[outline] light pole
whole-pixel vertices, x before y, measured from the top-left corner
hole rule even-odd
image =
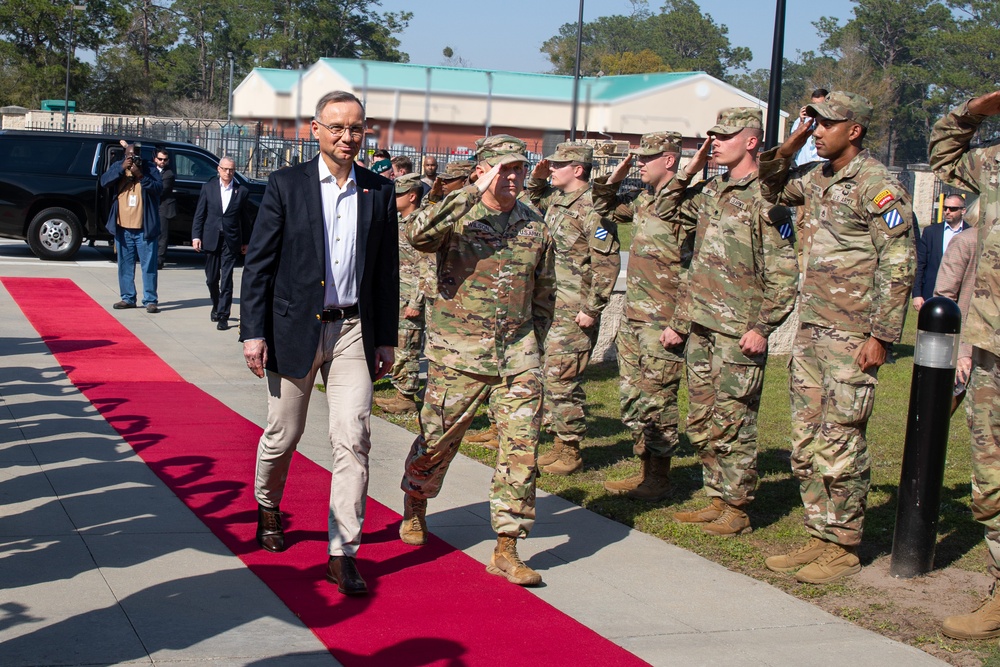
[[[87,10],[85,5],[71,5],[70,10],[70,30],[69,41],[67,45],[67,57],[65,87],[63,121],[63,131],[68,131],[68,111],[71,59],[75,52],[74,36],[75,18],[75,12]]]
[[[227,123],[231,122],[233,101],[233,84],[234,62],[234,55],[230,50],[227,54],[229,62],[229,85],[228,104]]]
[[[576,140],[576,130],[579,95],[579,83],[581,64],[581,55],[583,24],[584,0],[580,0],[579,7],[576,54],[573,87],[570,138],[571,142]]]
[[[781,143],[778,132],[781,109],[781,100],[783,53],[783,47],[785,27],[785,0],[776,0],[775,22],[773,36],[772,55],[765,140],[765,149],[769,149]]]

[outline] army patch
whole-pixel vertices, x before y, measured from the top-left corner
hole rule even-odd
[[[534,237],[539,238],[542,236],[541,232],[530,228],[524,228],[518,231],[518,236]]]
[[[743,211],[747,211],[747,204],[739,199],[735,196],[731,196],[728,201],[729,204]]]
[[[480,221],[475,221],[468,224],[467,227],[469,229],[473,229],[483,231],[488,231],[492,232],[493,228],[488,224],[484,222]]]
[[[873,198],[873,201],[879,209],[883,208],[891,202],[895,201],[895,197],[890,190],[884,189]]]
[[[786,240],[791,237],[793,229],[793,223],[787,222],[778,227],[779,234],[781,239]]]
[[[891,229],[903,223],[903,218],[897,210],[893,209],[882,215],[882,217],[886,223],[888,228]]]
[[[598,225],[596,229],[594,234],[595,238],[600,240],[604,240],[608,237],[609,233],[607,229],[600,225]]]

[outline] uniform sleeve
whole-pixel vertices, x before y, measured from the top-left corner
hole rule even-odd
[[[590,288],[584,302],[584,313],[591,317],[596,318],[601,314],[609,301],[621,269],[620,248],[616,225],[592,208],[585,219],[584,230],[588,236],[589,254],[591,274]]]
[[[937,176],[950,185],[979,194],[981,190],[979,176],[982,172],[981,168],[990,151],[996,152],[996,148],[984,148],[969,150],[970,142],[986,116],[968,113],[968,101],[940,119],[935,125],[932,131],[929,144],[930,164]]]
[[[793,309],[797,292],[799,273],[798,259],[794,243],[794,220],[792,211],[785,207],[762,204],[756,210],[755,230],[760,249],[759,257],[755,251],[755,260],[758,279],[763,289],[763,297],[753,330],[766,338],[786,319]]]
[[[913,284],[915,271],[915,252],[911,234],[913,222],[912,206],[908,195],[897,182],[886,181],[870,185],[866,194],[866,208],[869,219],[869,232],[878,257],[878,263],[873,279],[872,318],[870,324],[871,335],[883,341],[892,342],[900,339],[905,314]]]
[[[405,231],[406,238],[415,249],[422,252],[435,252],[446,243],[452,233],[461,232],[458,226],[463,216],[480,201],[480,192],[473,184],[448,194],[440,203],[425,208],[406,224]]]
[[[694,185],[689,185],[693,177],[681,171],[656,195],[654,207],[658,217],[665,221],[669,221],[683,229],[679,238],[693,236],[695,248],[692,254],[697,252],[698,238],[703,235],[696,235],[701,209],[707,202],[707,196],[703,191],[708,181],[702,181]],[[689,261],[680,269],[679,279],[675,296],[675,308],[669,327],[681,335],[690,334],[690,292],[688,282],[690,275]]]
[[[595,208],[599,214],[613,220],[617,225],[632,222],[635,209],[633,203],[636,196],[621,196],[619,192],[621,182],[609,184],[605,175],[594,180],[592,187],[592,196]]]
[[[527,179],[525,186],[525,190],[532,205],[539,209],[544,213],[560,193],[556,188],[552,187],[546,179],[540,179],[532,177]]]
[[[759,162],[759,177],[762,198],[773,204],[781,204],[787,206],[799,206],[805,203],[805,190],[802,183],[802,177],[814,168],[815,163],[799,168],[792,168],[792,159],[777,158],[777,147],[761,154]]]

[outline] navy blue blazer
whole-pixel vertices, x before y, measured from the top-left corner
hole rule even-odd
[[[240,321],[240,341],[264,338],[267,345],[267,369],[294,378],[303,378],[312,366],[322,329],[320,317],[325,304],[326,246],[317,158],[271,173],[256,220],[245,259],[241,286]],[[363,342],[370,375],[375,376],[375,347],[396,346],[399,308],[398,227],[393,182],[356,165],[357,197],[357,244],[356,271]]]
[[[219,177],[214,177],[203,185],[192,223],[192,239],[201,239],[203,249],[207,252],[217,251],[221,232],[225,243],[236,256],[241,255],[241,247],[249,242],[253,223],[251,219],[247,202],[249,191],[233,179],[233,190],[229,204],[223,213],[222,206],[221,190]]]
[[[934,296],[934,288],[943,253],[943,239],[945,222],[930,225],[922,231],[916,243],[917,264],[914,285],[912,291],[912,298],[921,297],[928,299]],[[962,230],[968,229],[970,225],[963,220]]]

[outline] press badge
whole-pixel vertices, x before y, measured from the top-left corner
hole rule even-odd
[[[138,204],[138,198],[136,194],[130,194],[127,199],[128,207],[136,207]]]

